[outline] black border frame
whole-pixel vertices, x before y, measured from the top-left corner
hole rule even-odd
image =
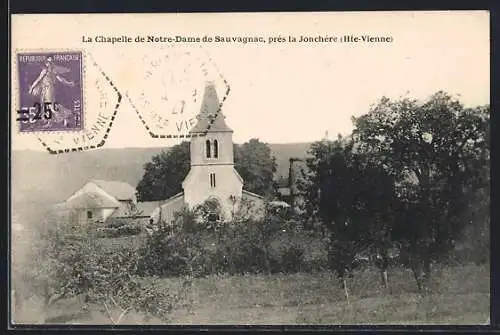
[[[238,3],[234,1],[211,1],[202,5],[186,1],[176,5],[158,0],[126,0],[116,1],[82,0],[77,2],[50,0],[14,0],[5,2],[6,26],[3,31],[7,34],[5,39],[7,55],[4,59],[7,63],[7,87],[10,87],[11,66],[10,61],[10,14],[59,13],[113,13],[206,12],[300,12],[323,11],[389,11],[412,10],[485,10],[490,12],[490,105],[493,112],[499,107],[499,99],[496,93],[499,87],[500,71],[498,60],[500,49],[498,40],[500,19],[499,6],[495,0],[485,1],[431,1],[420,0],[402,1],[392,0],[383,1],[337,0],[309,2],[308,3],[296,1]],[[90,332],[129,331],[138,332],[169,331],[192,332],[197,331],[212,332],[271,331],[302,332],[339,332],[343,333],[362,332],[424,332],[467,333],[500,332],[500,244],[494,237],[500,237],[500,226],[496,223],[496,206],[491,206],[491,256],[490,260],[491,282],[490,326],[440,326],[436,325],[372,326],[337,325],[333,326],[299,326],[295,325],[265,326],[138,326],[118,326],[10,325],[8,299],[10,292],[10,179],[10,113],[6,112],[7,119],[4,125],[7,129],[3,132],[8,149],[1,152],[6,154],[7,186],[7,217],[6,224],[0,226],[8,243],[0,243],[8,258],[9,262],[1,262],[2,268],[0,272],[5,280],[5,289],[0,296],[7,307],[0,320],[6,325],[6,331],[24,332],[29,331],[52,333],[56,331],[85,333]],[[499,189],[492,169],[491,201],[495,203],[494,189]],[[492,129],[498,124],[497,118],[492,111]],[[492,162],[495,166],[496,156],[493,149]],[[10,90],[7,99],[10,109]]]

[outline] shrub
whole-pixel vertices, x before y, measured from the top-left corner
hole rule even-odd
[[[301,271],[303,267],[304,257],[304,252],[305,254],[304,248],[298,245],[292,245],[283,248],[281,258],[281,271],[287,273],[291,273]]]
[[[329,268],[328,259],[324,258],[314,258],[316,259],[304,260],[302,264],[302,269],[303,271],[308,273],[319,272],[323,272],[329,270]]]
[[[142,260],[140,266],[142,273],[167,277],[183,275],[188,275],[197,277],[212,274],[229,274],[295,272],[300,271],[304,268],[305,248],[299,244],[291,241],[297,233],[301,236],[306,234],[300,231],[300,224],[294,221],[284,222],[277,216],[270,215],[263,220],[242,219],[231,222],[216,222],[214,227],[208,226],[206,219],[197,215],[195,210],[184,209],[177,214],[172,227],[162,226],[156,231],[152,231],[141,253]],[[277,248],[272,246],[274,240],[281,240],[288,241],[284,247],[280,241]]]
[[[129,220],[122,218],[117,218],[111,217],[113,218],[108,218],[105,225],[106,228],[118,228],[122,226],[130,223],[130,220]]]
[[[201,243],[203,236],[199,233],[187,233],[180,231],[174,234],[170,229],[162,227],[156,231],[152,232],[146,241],[145,245],[140,249],[141,262],[139,270],[144,274],[149,275],[155,275],[167,277],[186,275],[197,276],[208,274],[207,269],[207,259],[208,255],[205,250],[201,247]]]
[[[136,249],[119,249],[108,253],[85,228],[68,226],[60,227],[53,225],[49,233],[42,235],[43,248],[38,251],[44,256],[37,259],[39,265],[44,271],[45,277],[46,307],[59,299],[83,295],[86,301],[97,304],[114,325],[120,323],[128,312],[133,310],[166,320],[173,307],[181,298],[179,292],[173,293],[161,286],[160,281],[140,277],[137,270],[141,260]],[[114,310],[119,310],[119,316],[113,315]]]
[[[131,224],[129,225],[124,225],[118,228],[118,231],[121,236],[125,236],[136,235],[142,232],[142,228],[140,225],[136,224]]]
[[[97,237],[114,237],[131,236],[140,234],[143,230],[141,226],[137,223],[127,224],[122,224],[116,227],[117,223],[113,223],[114,227],[104,227],[96,229]]]
[[[225,241],[220,249],[226,264],[225,267],[230,274],[259,273],[266,272],[267,268],[265,251],[256,244],[251,241],[246,239],[242,236],[237,236],[239,237],[231,242]]]

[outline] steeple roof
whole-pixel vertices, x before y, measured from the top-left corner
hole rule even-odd
[[[225,121],[225,117],[220,109],[222,105],[219,101],[215,86],[211,81],[206,86],[201,106],[201,110],[197,117],[198,121],[196,125],[190,130],[190,133],[222,132],[232,132],[233,130],[229,128]]]

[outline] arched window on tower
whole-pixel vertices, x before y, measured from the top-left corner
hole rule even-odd
[[[211,158],[211,144],[209,140],[206,140],[206,156],[207,158]]]
[[[216,140],[214,140],[214,158],[218,158],[218,141]]]

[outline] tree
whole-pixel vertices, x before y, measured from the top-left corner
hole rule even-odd
[[[190,143],[186,141],[154,156],[151,162],[146,163],[144,167],[144,174],[137,187],[138,197],[138,201],[158,201],[166,199],[182,191],[182,182],[189,171],[190,167]],[[268,145],[256,139],[251,139],[250,141],[241,145],[234,144],[235,167],[245,182],[245,189],[263,196],[272,194],[274,190],[273,174],[276,170],[276,165],[275,160]]]
[[[325,141],[312,143],[310,151],[311,157],[307,159],[307,165],[311,172],[308,176],[308,183],[302,185],[307,195],[309,215],[316,215],[325,227],[330,240],[328,253],[330,265],[335,271],[348,297],[346,281],[346,275],[355,267],[357,254],[362,251],[372,250],[381,255],[384,261],[379,264],[382,272],[386,273],[388,264],[386,257],[389,246],[389,234],[391,224],[390,217],[394,201],[394,184],[392,178],[380,167],[355,150],[355,143],[351,140],[345,140],[340,137],[335,142]]]
[[[167,150],[162,151],[161,153],[152,157],[152,161],[145,164],[144,169],[144,174],[137,187],[138,201],[158,201],[166,199],[182,191],[181,184],[189,171],[190,165],[190,143],[185,141]]]
[[[140,261],[138,250],[122,248],[110,251],[105,249],[103,243],[100,244],[90,228],[67,222],[59,224],[55,224],[42,234],[41,242],[35,267],[39,269],[37,279],[42,285],[45,298],[45,308],[62,299],[80,296],[84,297],[86,303],[92,303],[98,306],[103,314],[107,316],[113,324],[119,324],[130,311],[142,312],[149,316],[155,316],[163,320],[167,320],[170,312],[181,298],[182,294],[173,293],[164,288],[157,278],[152,277],[146,278],[139,276],[137,270]]]
[[[272,195],[274,194],[276,186],[274,184],[273,177],[276,170],[276,163],[268,144],[261,142],[257,139],[252,139],[241,145],[235,145],[235,168],[244,180],[244,186],[246,190],[265,196]]]
[[[466,225],[471,222],[471,215],[474,211],[472,204],[479,191],[489,186],[489,107],[465,108],[458,100],[443,92],[438,92],[423,102],[406,98],[396,101],[384,98],[365,115],[353,119],[355,126],[353,135],[360,143],[359,150],[367,154],[372,160],[380,162],[386,171],[395,178],[400,203],[393,237],[401,242],[403,254],[407,255],[419,287],[422,290],[431,276],[431,262],[444,257],[453,247],[454,240],[458,238]]]

